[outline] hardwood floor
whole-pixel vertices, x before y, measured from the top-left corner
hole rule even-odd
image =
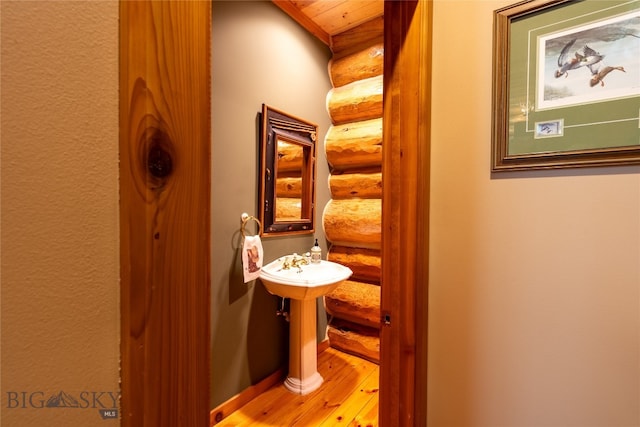
[[[303,396],[294,394],[285,389],[282,383],[266,391],[238,410],[234,412],[215,426],[304,426],[313,427],[342,425],[347,426],[373,427],[378,425],[378,406],[379,366],[361,358],[344,353],[329,347],[318,355],[318,370],[324,378],[324,382],[318,390]]]

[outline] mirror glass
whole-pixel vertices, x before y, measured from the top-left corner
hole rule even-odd
[[[293,116],[263,104],[261,126],[262,126],[260,150],[260,191],[259,210],[263,236],[290,234],[314,233],[315,177],[316,169],[315,165],[316,151],[317,125]]]

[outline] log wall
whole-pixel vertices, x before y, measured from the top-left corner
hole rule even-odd
[[[333,57],[329,64],[329,74],[333,87],[327,95],[327,110],[333,122],[325,137],[325,152],[331,171],[329,185],[332,198],[324,208],[323,225],[325,235],[330,244],[327,259],[350,267],[355,274],[325,298],[325,307],[330,317],[329,328],[329,340],[332,347],[378,362],[379,353],[381,257],[382,155],[383,56],[383,18],[377,18],[332,38]]]

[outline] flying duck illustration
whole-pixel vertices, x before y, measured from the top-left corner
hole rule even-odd
[[[590,81],[590,86],[593,87],[599,84],[604,87],[604,77],[612,71],[617,70],[624,72],[626,72],[622,66],[616,66],[614,67],[610,66],[606,66],[599,69],[601,67],[595,67],[591,68],[592,74]]]
[[[585,66],[590,68],[602,60],[605,56],[585,45],[583,49],[575,51],[574,56],[570,56],[569,53],[576,40],[577,39],[571,39],[563,48],[558,58],[558,68],[555,73],[555,77],[558,78],[562,76],[568,77],[568,71],[576,69]]]

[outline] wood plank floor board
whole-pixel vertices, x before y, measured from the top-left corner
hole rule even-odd
[[[319,424],[316,425],[319,427],[329,427],[339,425],[349,425],[352,420],[356,419],[357,416],[371,400],[378,402],[378,394],[379,380],[377,370],[371,372],[361,384],[359,390],[354,392],[342,402],[342,404]]]
[[[364,405],[362,409],[354,419],[349,425],[353,427],[374,427],[378,426],[378,416],[379,404],[378,399],[371,399]]]
[[[377,426],[379,366],[361,358],[344,353],[329,347],[318,355],[318,370],[325,380],[318,390],[303,396],[289,392],[282,383],[266,391],[216,425],[222,427],[243,426],[289,426],[308,427],[337,425],[370,426]]]
[[[282,408],[284,401],[290,408],[300,405],[302,397],[291,393],[281,384],[279,386],[271,388],[264,393],[253,400],[238,411],[234,412],[229,418],[233,418],[237,414],[241,414],[245,416],[249,419],[248,424],[237,424],[240,425],[250,425],[256,420],[262,420],[272,415],[281,413]]]

